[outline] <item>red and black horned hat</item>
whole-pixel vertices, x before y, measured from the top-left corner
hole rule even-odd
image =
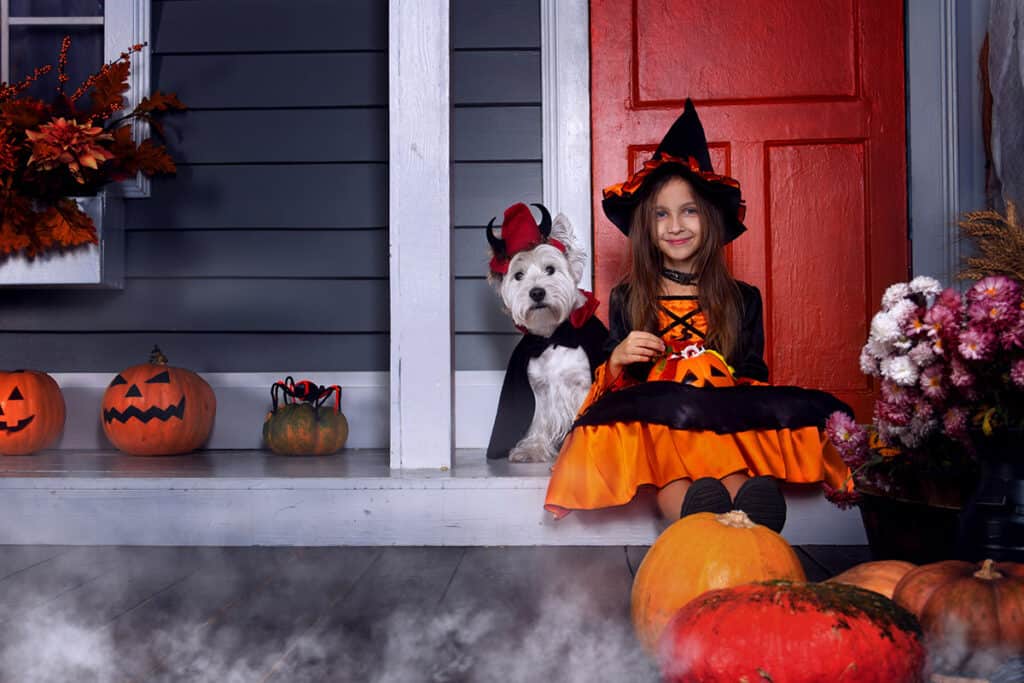
[[[693,185],[695,190],[719,207],[723,216],[726,244],[747,230],[743,222],[746,208],[742,199],[738,180],[714,173],[703,128],[692,101],[687,97],[683,112],[673,124],[650,159],[625,182],[604,188],[602,205],[605,215],[628,237],[633,212],[656,181],[669,173],[679,173]]]
[[[511,259],[519,252],[529,250],[541,244],[550,244],[565,253],[567,248],[558,240],[550,237],[552,222],[548,211],[542,204],[532,204],[541,211],[542,219],[539,226],[535,221],[528,206],[523,203],[517,203],[505,209],[500,238],[494,236],[493,225],[496,217],[491,219],[486,231],[487,239],[493,254],[490,264],[491,273],[506,275]]]

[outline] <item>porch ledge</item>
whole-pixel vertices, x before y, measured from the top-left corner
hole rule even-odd
[[[365,449],[324,457],[282,457],[262,451],[211,451],[186,456],[137,458],[110,451],[53,451],[25,457],[0,457],[0,544],[151,545],[648,545],[665,526],[653,515],[653,496],[647,495],[622,508],[572,514],[557,522],[542,509],[549,471],[547,464],[511,464],[506,461],[487,461],[482,450],[457,450],[453,470],[390,470],[388,451]],[[786,486],[790,514],[784,534],[792,544],[860,545],[866,541],[857,511],[840,512],[823,499],[817,486]]]

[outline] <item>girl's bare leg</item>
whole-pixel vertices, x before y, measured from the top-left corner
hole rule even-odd
[[[690,479],[681,479],[672,482],[660,489],[657,493],[657,503],[662,516],[666,519],[674,521],[679,518],[682,502],[692,482]]]
[[[745,473],[737,472],[720,479],[732,498],[734,500],[739,489],[749,478]]]

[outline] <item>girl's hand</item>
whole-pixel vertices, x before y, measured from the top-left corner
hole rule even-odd
[[[665,345],[661,338],[651,333],[643,331],[633,331],[614,348],[609,359],[609,365],[613,375],[617,376],[624,366],[639,362],[651,362],[663,354],[665,349]]]

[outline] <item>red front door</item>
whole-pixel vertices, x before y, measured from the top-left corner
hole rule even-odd
[[[735,276],[761,288],[765,304],[766,356],[774,382],[826,389],[853,405],[862,421],[870,420],[871,381],[858,370],[858,356],[884,288],[908,275],[906,196],[903,25],[903,0],[747,0],[730,3],[710,3],[697,0],[591,0],[591,41],[595,291],[603,302],[626,264],[626,238],[602,215],[600,188],[622,181],[648,158],[691,96],[707,133],[715,170],[739,179],[747,205],[747,232],[730,245],[729,258]]]

